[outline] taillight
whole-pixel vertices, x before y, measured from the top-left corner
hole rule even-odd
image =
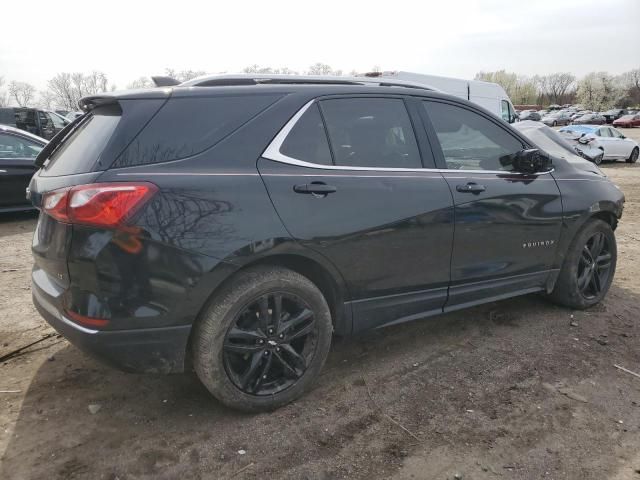
[[[64,223],[79,224],[113,228],[124,225],[159,189],[153,184],[146,182],[124,182],[120,183],[102,183],[83,185],[52,191],[44,195],[42,205],[45,213]]]

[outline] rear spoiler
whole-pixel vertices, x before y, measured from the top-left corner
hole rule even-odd
[[[181,82],[171,77],[167,76],[152,76],[151,78],[154,83],[157,87],[162,87],[175,86],[180,84]]]

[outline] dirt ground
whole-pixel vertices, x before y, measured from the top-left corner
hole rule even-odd
[[[229,410],[210,397],[194,375],[152,376],[125,374],[99,364],[60,338],[51,337],[0,365],[0,479],[273,479],[454,479],[640,479],[640,379],[613,367],[614,363],[640,373],[640,164],[605,164],[602,169],[624,190],[627,200],[624,217],[616,233],[619,247],[618,269],[612,289],[603,304],[587,311],[572,311],[554,306],[537,294],[372,332],[350,340],[337,340],[315,389],[298,401],[271,414],[245,415]],[[32,307],[30,291],[30,242],[36,219],[30,214],[0,217],[0,355],[52,332]],[[640,128],[632,133],[640,140]]]

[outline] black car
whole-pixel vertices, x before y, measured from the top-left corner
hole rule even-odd
[[[586,114],[576,118],[570,123],[572,123],[577,125],[584,124],[601,125],[606,123],[605,117],[599,114],[592,113],[590,114]]]
[[[64,128],[70,121],[53,112],[34,108],[18,107],[5,107],[0,109],[0,124],[17,128],[48,140]]]
[[[30,210],[35,207],[26,199],[26,190],[33,175],[37,169],[34,162],[38,154],[46,144],[46,140],[21,130],[6,126],[0,124],[0,213],[15,211]]]
[[[602,300],[612,282],[616,263],[615,229],[623,209],[624,195],[593,165],[586,171],[542,149],[496,116],[472,103],[416,85],[381,80],[308,77],[226,76],[200,79],[169,88],[112,93],[84,98],[81,107],[89,113],[73,122],[44,149],[37,161],[42,167],[30,184],[31,199],[41,212],[33,241],[32,299],[42,316],[71,342],[110,363],[129,371],[180,372],[193,367],[206,387],[224,403],[247,411],[271,410],[300,396],[320,373],[334,335],[347,335],[533,292],[544,292],[561,305],[584,309]]]
[[[611,109],[601,114],[604,117],[607,124],[611,124],[612,123],[616,120],[627,114],[627,110],[625,109]]]

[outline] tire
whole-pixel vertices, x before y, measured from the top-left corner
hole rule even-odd
[[[272,266],[258,266],[240,272],[215,294],[194,327],[192,348],[195,371],[204,385],[216,398],[229,407],[248,412],[257,412],[274,410],[298,398],[308,389],[323,367],[331,345],[332,325],[330,310],[322,293],[308,278],[288,269]],[[281,298],[276,332],[261,339],[252,331],[250,335],[246,334],[247,322],[262,332],[274,323],[278,309],[274,303],[277,296]],[[298,331],[296,326],[288,326],[298,318],[302,318],[309,309],[312,315]],[[301,330],[309,330],[305,337],[293,338]],[[287,332],[291,339],[280,340],[285,334],[279,331]],[[261,308],[266,297],[266,310]],[[263,323],[262,311],[267,312]],[[293,348],[298,357],[288,350]],[[285,363],[290,364],[285,373]]]
[[[602,163],[604,154],[604,151],[602,151],[602,154],[594,158],[594,162],[596,165],[600,165]]]
[[[606,294],[612,282],[615,272],[617,257],[617,250],[615,236],[609,224],[599,219],[592,219],[585,224],[571,243],[558,278],[550,297],[555,303],[574,309],[586,309],[600,302]],[[581,288],[580,280],[588,276],[589,268],[585,256],[584,249],[589,247],[594,238],[603,238],[606,242],[605,246],[596,257],[601,260],[594,262],[600,266],[594,272],[594,276],[598,275],[598,289],[595,288],[595,282],[589,278],[585,288]]]
[[[638,159],[639,154],[639,150],[638,147],[635,147],[632,151],[628,159],[626,159],[626,162],[629,163],[636,163]]]
[[[554,127],[558,126],[557,125],[557,123],[555,120],[552,125]]]

